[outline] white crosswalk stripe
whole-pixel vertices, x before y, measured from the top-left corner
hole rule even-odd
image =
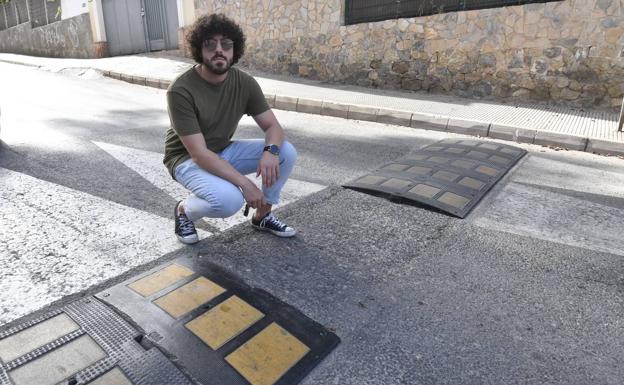
[[[0,177],[3,187],[0,192],[0,265],[4,267],[0,275],[0,324],[27,314],[66,295],[78,292],[177,249],[181,246],[173,235],[173,221],[76,190],[34,178],[30,176],[0,168]],[[201,237],[208,237],[210,233],[202,232]]]
[[[165,218],[83,192],[6,169],[0,168],[0,179],[3,187],[0,191],[0,266],[4,266],[0,274],[0,325],[16,319],[65,296],[75,293],[119,275],[134,267],[147,263],[182,247],[173,234],[173,218]],[[98,142],[93,143],[135,171],[155,186],[177,199],[185,198],[187,191],[170,177],[162,163],[162,154]],[[289,179],[282,194],[282,206],[322,189],[322,185]],[[208,219],[211,225],[221,231],[247,220],[241,213],[226,219]],[[199,229],[200,240],[212,234]]]
[[[177,200],[183,199],[188,195],[188,191],[182,186],[171,178],[162,162],[163,155],[159,153],[146,151],[100,142],[92,142],[128,167],[132,169],[154,185],[164,191]],[[275,207],[278,208],[284,206],[306,196],[319,191],[326,187],[322,185],[293,179],[289,179],[282,191],[281,202]],[[248,220],[240,213],[231,217],[222,219],[218,218],[205,218],[204,220],[216,228],[222,231]],[[257,178],[250,174],[248,177],[255,182],[259,188],[261,184],[261,179]]]

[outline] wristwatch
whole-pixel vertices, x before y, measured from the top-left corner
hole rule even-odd
[[[263,151],[267,151],[272,154],[278,156],[279,156],[280,152],[280,147],[274,144],[271,144],[264,147]]]

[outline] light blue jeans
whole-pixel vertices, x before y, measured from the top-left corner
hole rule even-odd
[[[192,159],[188,159],[177,166],[175,170],[175,179],[192,193],[183,202],[186,215],[190,220],[194,221],[203,217],[218,218],[230,217],[240,210],[245,202],[242,192],[237,186],[226,180],[212,174],[198,166]],[[256,172],[258,162],[263,154],[265,143],[263,139],[236,140],[217,155],[227,161],[239,172],[244,175]],[[280,148],[279,163],[280,167],[279,178],[270,188],[262,188],[267,203],[274,205],[279,202],[281,191],[293,169],[297,156],[296,150],[289,142],[285,141]]]

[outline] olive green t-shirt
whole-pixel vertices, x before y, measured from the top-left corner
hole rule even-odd
[[[171,125],[166,134],[164,163],[173,178],[176,166],[191,157],[181,141],[180,136],[202,133],[208,149],[214,152],[220,152],[231,143],[231,139],[243,114],[255,116],[269,110],[269,106],[259,85],[253,77],[235,67],[231,67],[226,78],[222,83],[215,85],[206,81],[192,68],[182,74],[172,82],[167,91],[167,97],[168,109]]]

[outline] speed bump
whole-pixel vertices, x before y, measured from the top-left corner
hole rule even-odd
[[[288,385],[298,383],[336,347],[340,340],[335,334],[292,307],[263,290],[250,287],[233,274],[215,264],[204,261],[200,258],[180,258],[172,262],[162,265],[100,293],[96,297],[124,314],[137,324],[154,344],[165,351],[201,384],[231,385]]]
[[[0,385],[136,385],[140,384],[161,385],[191,385],[195,383],[181,370],[158,348],[141,343],[145,336],[112,309],[93,297],[88,297],[7,330],[0,331]]]
[[[434,207],[463,219],[495,184],[528,152],[513,146],[485,141],[452,139],[441,141],[425,147],[414,153],[384,165],[372,173],[359,178],[343,186],[367,192],[386,194]]]

